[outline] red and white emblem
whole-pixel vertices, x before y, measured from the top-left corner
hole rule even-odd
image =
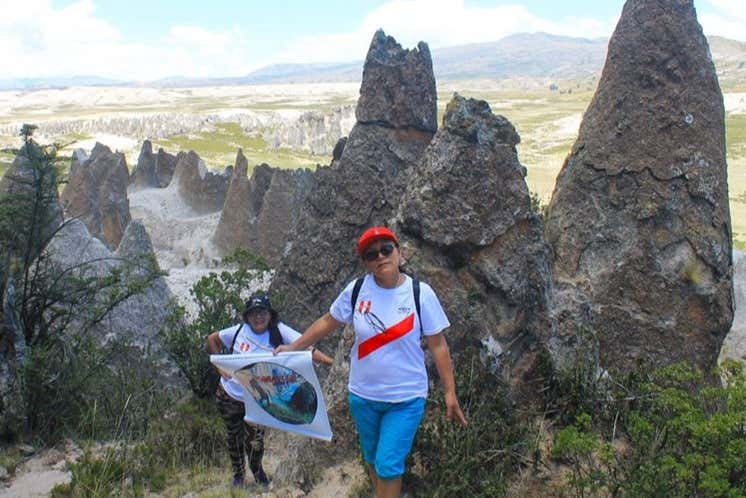
[[[240,351],[243,352],[248,352],[250,349],[250,344],[248,343],[240,343],[239,348]]]
[[[372,305],[372,301],[361,300],[359,303],[358,308],[358,312],[365,314],[370,312]]]

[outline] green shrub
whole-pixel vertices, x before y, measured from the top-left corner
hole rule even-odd
[[[177,307],[167,320],[165,328],[161,332],[165,346],[170,356],[184,374],[188,381],[193,392],[200,398],[210,398],[215,391],[219,378],[209,362],[206,341],[209,334],[234,324],[239,318],[244,306],[246,284],[257,276],[257,272],[266,271],[267,265],[261,258],[243,250],[239,250],[224,260],[225,263],[237,265],[237,269],[232,271],[213,272],[203,277],[195,283],[190,291],[197,304],[197,314],[189,324],[183,307]]]
[[[649,381],[641,382],[640,391],[629,410],[620,412],[617,422],[625,444],[616,449],[593,428],[590,417],[585,415],[577,426],[563,429],[555,438],[554,456],[568,462],[573,472],[568,483],[578,496],[591,496],[601,488],[610,496],[635,497],[661,496],[672,497],[729,497],[746,496],[746,377],[741,363],[727,362],[718,372],[724,380],[723,386],[713,385],[699,372],[683,364],[677,364],[652,372]]]
[[[508,478],[517,471],[524,455],[532,451],[530,432],[526,423],[521,420],[510,404],[506,383],[481,363],[477,351],[462,354],[461,360],[454,370],[459,400],[469,423],[466,429],[456,422],[445,421],[445,403],[442,389],[434,387],[431,391],[423,421],[419,429],[404,481],[405,487],[416,496],[438,497],[451,496],[500,496],[506,492]]]
[[[28,359],[22,371],[24,384],[31,387],[26,391],[28,429],[45,443],[53,443],[64,437],[105,438],[135,438],[144,435],[149,419],[159,406],[167,405],[170,397],[153,373],[157,368],[147,351],[123,341],[114,341],[103,347],[93,338],[72,336],[66,340],[48,341],[28,350]]]
[[[224,427],[214,404],[194,398],[167,409],[150,424],[143,438],[132,442],[123,442],[99,455],[87,450],[81,459],[70,466],[72,478],[70,483],[57,486],[51,496],[58,497],[83,498],[115,495],[124,496],[143,496],[146,490],[153,492],[163,490],[168,483],[182,468],[196,466],[205,469],[226,465],[225,438]]]

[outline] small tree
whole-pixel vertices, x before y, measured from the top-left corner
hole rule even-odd
[[[237,269],[233,271],[212,272],[195,283],[190,291],[198,305],[197,314],[189,321],[184,308],[179,306],[170,317],[162,333],[169,354],[184,374],[196,396],[200,398],[209,398],[214,392],[219,378],[210,364],[206,348],[206,337],[211,333],[235,323],[243,307],[247,284],[256,277],[257,272],[267,271],[269,267],[264,260],[245,250],[237,250],[234,254],[224,259],[223,262],[236,265]]]
[[[30,374],[34,381],[23,386],[26,429],[32,431],[49,429],[48,425],[65,414],[59,403],[75,403],[70,393],[86,394],[87,381],[108,367],[102,357],[91,352],[97,347],[88,333],[118,305],[130,297],[145,290],[160,274],[153,257],[144,257],[136,260],[111,257],[106,261],[89,261],[65,266],[49,249],[49,241],[72,220],[64,221],[58,195],[61,177],[57,163],[57,145],[41,146],[32,139],[35,125],[24,125],[20,133],[24,142],[13,165],[0,182],[0,286],[2,290],[6,325],[0,337],[1,351],[15,384],[23,383],[20,373]],[[83,379],[60,375],[70,362],[82,354],[91,366]],[[0,399],[0,419],[5,418],[11,410],[18,411],[19,402]],[[31,370],[24,368],[30,356],[39,359]],[[4,426],[6,431],[17,432],[18,427]]]

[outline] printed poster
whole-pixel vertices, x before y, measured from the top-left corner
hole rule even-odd
[[[219,368],[231,374],[244,388],[245,420],[254,424],[258,424],[328,441],[333,437],[327,415],[327,411],[320,386],[314,370],[311,351],[285,352],[275,356],[271,353],[215,355],[210,355],[210,361]]]

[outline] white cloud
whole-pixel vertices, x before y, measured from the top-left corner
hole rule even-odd
[[[301,38],[293,41],[279,54],[278,59],[286,62],[340,60],[356,60],[364,57],[373,34],[379,28],[383,28],[386,33],[393,36],[405,47],[413,47],[422,39],[432,48],[463,44],[494,41],[513,33],[541,31],[556,34],[591,38],[611,35],[617,19],[598,19],[569,16],[563,19],[551,20],[541,18],[522,5],[502,5],[488,8],[480,7],[467,7],[462,0],[391,0],[368,14],[354,31]]]
[[[93,0],[81,0],[63,8],[55,8],[49,0],[29,0],[23,5],[16,1],[0,0],[0,51],[3,55],[3,78],[25,78],[55,76],[93,75],[126,80],[151,80],[174,75],[181,75],[194,77],[236,75],[247,74],[252,68],[246,64],[250,59],[244,48],[246,44],[238,29],[214,32],[195,26],[176,26],[171,28],[165,39],[145,43],[138,41],[126,41],[117,27],[97,16]]]
[[[707,0],[704,6],[707,10],[699,14],[699,19],[705,33],[709,35],[717,35],[739,40],[746,41],[746,1],[742,0]]]

